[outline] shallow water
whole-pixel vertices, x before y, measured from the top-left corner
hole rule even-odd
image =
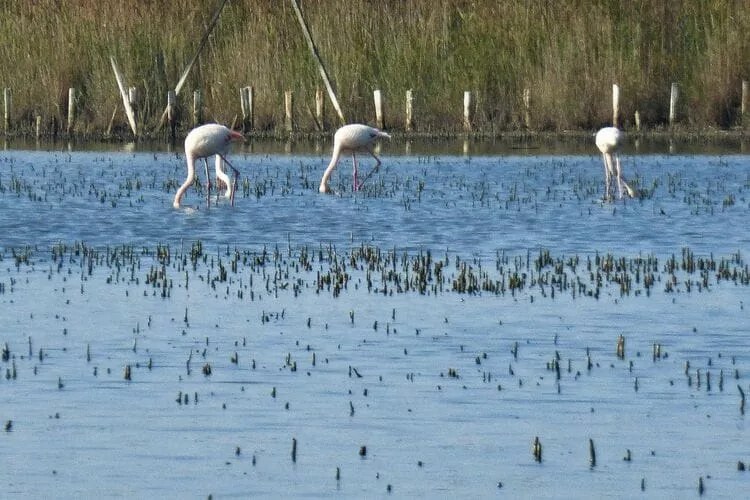
[[[169,152],[67,151],[6,151],[0,154],[0,224],[3,248],[0,275],[0,342],[8,348],[0,388],[0,421],[11,429],[2,433],[0,485],[12,497],[329,497],[458,497],[683,497],[697,494],[700,478],[709,497],[735,497],[745,491],[749,472],[738,472],[736,464],[750,460],[739,388],[749,392],[747,234],[750,157],[732,151],[699,155],[661,152],[623,156],[625,176],[648,193],[644,199],[602,203],[602,160],[597,154],[389,154],[360,194],[351,194],[351,162],[342,161],[332,184],[338,195],[319,195],[317,187],[327,154],[242,151],[230,156],[243,175],[234,208],[222,200],[208,208],[197,189],[189,189],[183,210],[172,209],[172,197],[185,176],[183,155]],[[468,276],[503,287],[463,293],[452,288],[468,268]],[[434,273],[441,262],[444,281],[431,274],[422,294],[410,287],[428,256]],[[640,259],[653,259],[654,284],[648,288]],[[544,446],[541,464],[531,454],[535,436]],[[341,290],[320,280],[323,275],[347,280]],[[625,337],[625,359],[615,356],[618,336]],[[590,466],[589,439],[595,444],[596,466]],[[510,277],[524,276],[523,286],[511,289]]]

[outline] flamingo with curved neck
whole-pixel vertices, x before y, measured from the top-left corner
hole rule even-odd
[[[210,205],[210,194],[211,182],[208,172],[207,158],[216,154],[216,175],[218,179],[225,183],[227,187],[225,197],[229,198],[232,205],[234,201],[234,194],[236,189],[239,171],[233,167],[226,157],[231,147],[232,142],[245,140],[241,134],[219,124],[207,124],[195,128],[188,134],[185,140],[185,151],[188,173],[187,178],[177,191],[173,203],[174,208],[180,208],[181,201],[185,193],[195,179],[195,162],[199,159],[204,159],[207,182],[207,197]],[[234,172],[234,182],[232,183],[229,177],[223,170],[223,163],[229,165]]]
[[[334,136],[334,146],[331,160],[323,175],[319,188],[319,192],[324,193],[330,193],[331,189],[329,184],[329,180],[333,172],[336,167],[341,154],[344,152],[351,152],[353,160],[353,190],[358,191],[370,175],[377,170],[381,163],[380,159],[374,152],[374,147],[377,140],[381,138],[391,139],[390,135],[376,128],[361,124],[350,124],[341,127],[336,132]],[[358,180],[358,170],[355,152],[367,152],[376,160],[376,164],[360,183]]]

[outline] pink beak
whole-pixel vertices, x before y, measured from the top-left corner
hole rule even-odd
[[[230,129],[229,136],[229,140],[232,141],[244,141],[244,137],[241,133],[231,130]]]

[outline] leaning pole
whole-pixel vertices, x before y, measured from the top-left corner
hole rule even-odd
[[[319,72],[323,80],[332,103],[341,121],[342,126],[347,123],[340,107],[334,90],[332,86],[328,75],[310,33],[299,6],[298,0],[291,0],[294,9],[302,29],[302,31],[311,53],[317,64]]]

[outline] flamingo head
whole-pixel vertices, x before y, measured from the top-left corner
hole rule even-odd
[[[228,135],[227,139],[229,142],[236,141],[244,141],[244,136],[240,133],[230,129],[228,133]]]

